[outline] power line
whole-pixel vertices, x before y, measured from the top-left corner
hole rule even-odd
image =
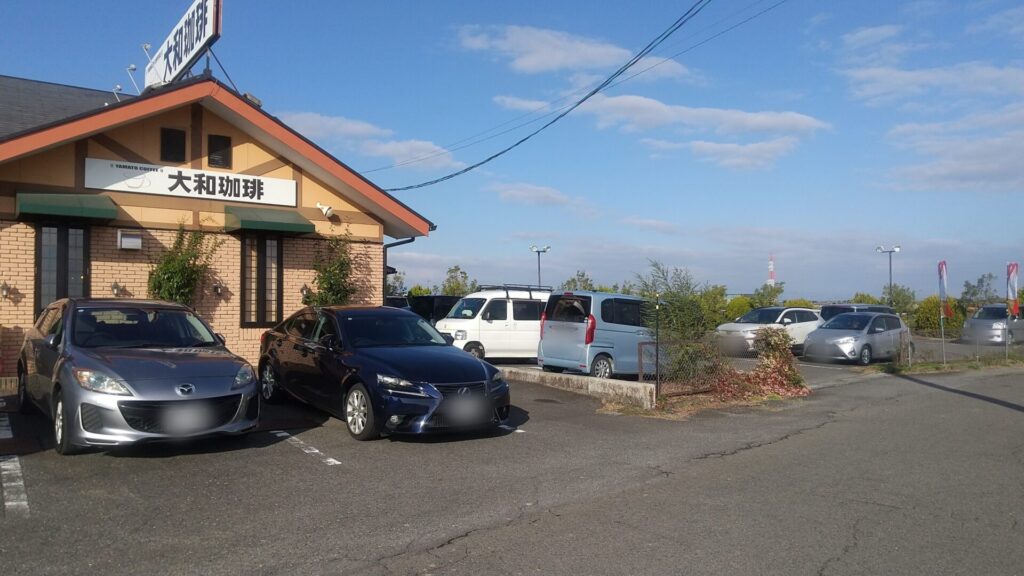
[[[476,163],[442,177],[410,186],[386,189],[387,193],[415,189],[433,185],[453,178],[466,173],[490,162],[514,149],[549,127],[567,115],[613,82],[638,61],[647,55],[670,36],[699,13],[709,4],[712,0],[698,0],[667,29],[660,34],[609,77],[579,100],[544,125],[507,147]]]

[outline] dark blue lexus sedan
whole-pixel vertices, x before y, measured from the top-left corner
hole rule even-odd
[[[425,320],[413,312],[385,307],[306,307],[263,335],[258,369],[263,399],[270,403],[280,401],[284,392],[344,420],[351,435],[358,440],[376,439],[382,433],[420,434],[437,431],[484,429],[500,425],[508,418],[510,402],[509,386],[497,368],[455,347]]]

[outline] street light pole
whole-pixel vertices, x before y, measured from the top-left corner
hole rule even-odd
[[[889,305],[894,306],[893,284],[892,261],[892,255],[901,251],[901,247],[899,245],[895,245],[891,248],[887,249],[883,244],[876,247],[876,252],[888,254],[889,266]]]
[[[529,249],[537,254],[537,285],[540,286],[541,284],[541,254],[546,253],[551,249],[550,245],[540,248],[535,245],[531,245]]]

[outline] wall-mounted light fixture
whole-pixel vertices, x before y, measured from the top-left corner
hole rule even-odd
[[[333,214],[333,208],[328,205],[324,205],[317,201],[316,207],[323,213],[324,217],[330,219]]]
[[[5,281],[0,283],[0,299],[8,299],[10,295],[11,288]]]
[[[217,282],[213,284],[212,289],[214,293],[218,296],[220,296],[223,294],[224,288],[222,284],[219,282]]]
[[[121,293],[124,289],[124,286],[120,285],[117,281],[111,284],[110,288],[112,293],[114,297],[120,297]]]
[[[310,292],[310,289],[307,284],[304,283],[300,290],[300,294],[301,294],[303,298],[306,298]]]

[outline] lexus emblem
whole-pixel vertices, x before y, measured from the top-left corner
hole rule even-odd
[[[462,387],[458,390],[457,395],[462,396],[470,394],[470,389],[467,387]]]
[[[181,396],[187,396],[193,394],[195,391],[195,386],[190,383],[182,383],[177,386],[176,389],[177,394]]]

